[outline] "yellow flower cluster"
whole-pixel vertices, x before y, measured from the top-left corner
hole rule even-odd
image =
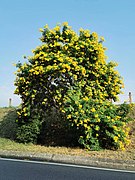
[[[94,107],[91,109],[91,112],[95,112],[96,111]],[[98,117],[98,116],[97,115],[97,117]]]
[[[118,142],[118,137],[116,136],[113,137],[114,141],[114,142]]]
[[[83,100],[88,101],[89,99],[86,95],[83,99]]]
[[[123,142],[120,141],[119,143],[119,147],[121,150],[125,150],[125,148]]]
[[[37,75],[44,73],[44,69],[43,66],[35,66],[37,67],[34,67],[28,71],[31,73]]]

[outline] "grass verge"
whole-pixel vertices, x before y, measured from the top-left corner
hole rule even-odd
[[[11,151],[24,152],[41,153],[61,154],[68,155],[78,156],[91,157],[102,158],[116,160],[135,160],[135,149],[131,149],[127,148],[125,151],[114,151],[110,150],[92,151],[88,151],[84,149],[81,149],[77,147],[76,148],[64,147],[54,147],[48,146],[50,147],[42,146],[38,145],[28,144],[17,143],[11,140],[4,138],[0,138],[0,151]]]

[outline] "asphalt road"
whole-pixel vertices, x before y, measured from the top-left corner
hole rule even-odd
[[[70,165],[59,164],[43,162],[24,161],[22,160],[13,160],[0,158],[0,180],[135,180],[135,172],[122,171],[115,170],[99,169],[101,168],[86,167]]]

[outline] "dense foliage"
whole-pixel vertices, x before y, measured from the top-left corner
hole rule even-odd
[[[98,150],[102,148],[113,149],[119,149],[117,148],[124,150],[126,144],[127,146],[130,142],[128,134],[130,129],[128,128],[126,124],[131,120],[128,116],[129,112],[131,112],[131,105],[126,104],[118,105],[117,106],[108,101],[102,101],[90,99],[87,98],[82,96],[81,92],[76,90],[77,91],[69,91],[69,95],[65,104],[65,108],[64,111],[68,120],[72,125],[73,126],[77,127],[79,132],[83,133],[80,136],[79,141],[85,148],[93,150]]]
[[[111,104],[109,100],[117,101],[117,95],[121,93],[121,89],[123,86],[122,78],[115,69],[118,63],[112,62],[107,63],[105,53],[105,49],[103,46],[104,37],[99,38],[95,32],[92,33],[88,30],[80,29],[79,34],[75,33],[67,23],[63,23],[62,26],[58,25],[53,29],[51,29],[46,25],[44,29],[40,29],[42,36],[41,38],[42,44],[33,51],[33,56],[28,58],[28,62],[23,64],[19,63],[16,65],[18,69],[17,71],[15,84],[17,87],[15,91],[16,94],[20,95],[23,103],[21,108],[18,112],[18,118],[17,122],[19,126],[17,135],[17,139],[22,142],[36,142],[41,128],[47,114],[51,111],[52,107],[56,109],[58,113],[61,113],[62,118],[67,120],[76,127],[80,126],[84,127],[80,131],[84,133],[80,137],[79,142],[88,148],[94,149],[98,149],[101,147],[123,147],[120,142],[126,142],[122,138],[126,137],[120,133],[123,133],[122,129],[125,125],[123,122],[126,116],[119,116],[117,107]],[[120,139],[119,143],[116,142]]]

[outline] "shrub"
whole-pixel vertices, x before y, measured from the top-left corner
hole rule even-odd
[[[126,124],[130,119],[128,115],[130,111],[130,105],[124,104],[123,104],[119,106],[115,105],[108,101],[107,100],[103,102],[104,101],[90,99],[87,97],[83,97],[80,91],[75,91],[71,90],[67,99],[65,102],[64,110],[63,112],[71,124],[71,125],[75,126],[81,130],[82,134],[80,135],[79,142],[86,148],[92,150],[99,150],[103,148],[112,149],[119,149],[117,148],[124,150],[125,146],[126,145],[130,143],[130,141],[128,137],[129,130],[130,130],[126,125]]]
[[[18,122],[19,127],[17,137],[23,137],[23,128],[32,135],[34,128],[30,128],[34,119],[38,119],[40,123],[36,124],[36,128],[39,125],[46,124],[45,116],[54,108],[61,113],[65,111],[64,117],[69,119],[70,115],[72,116],[73,122],[77,120],[76,126],[79,124],[86,121],[81,127],[82,132],[84,132],[83,137],[78,141],[86,147],[87,143],[92,149],[99,149],[103,140],[99,140],[98,136],[102,139],[108,137],[108,141],[110,144],[104,145],[109,147],[113,138],[106,133],[102,136],[98,132],[100,128],[100,122],[94,122],[98,119],[93,112],[89,112],[85,120],[82,116],[93,107],[98,113],[99,119],[105,123],[101,124],[106,127],[106,123],[109,110],[106,111],[104,107],[104,100],[107,104],[109,99],[117,100],[117,95],[120,93],[123,86],[122,78],[115,69],[118,63],[112,62],[106,63],[105,47],[103,45],[104,38],[99,38],[95,32],[91,33],[88,30],[80,29],[79,34],[75,33],[67,23],[63,23],[62,26],[58,25],[53,29],[51,29],[46,25],[44,29],[40,29],[42,36],[41,38],[42,44],[33,51],[33,56],[28,58],[28,62],[23,64],[19,63],[16,65],[18,69],[16,75],[16,79],[15,83],[16,87],[15,93],[21,96],[23,102],[22,107],[18,112]],[[73,96],[75,92],[77,88],[77,97],[79,98],[74,105],[70,97],[69,90]],[[35,141],[37,141],[40,127],[37,129],[35,135]],[[71,104],[68,108],[66,105],[68,98]],[[112,131],[109,128],[108,132],[113,134],[113,128],[109,127]],[[78,118],[74,112],[74,108],[79,113]],[[34,138],[30,138],[26,135],[26,139],[33,141]],[[91,129],[91,121],[94,123]],[[106,104],[108,110],[109,106],[115,108]],[[87,118],[90,119],[87,124]],[[86,132],[88,127],[90,130]],[[85,138],[84,135],[90,138]],[[110,126],[116,125],[115,123]],[[76,105],[80,103],[78,107]],[[72,114],[69,113],[71,110]],[[115,116],[114,119],[117,121]]]
[[[16,136],[17,124],[15,122],[15,121],[17,117],[16,109],[12,107],[13,108],[0,108],[0,137],[9,138],[13,140],[13,138],[14,140]]]
[[[35,121],[28,122],[19,126],[18,127],[16,135],[16,139],[18,142],[27,143],[32,143],[36,144],[37,142],[38,135],[40,134],[40,125],[41,125],[39,121],[37,120],[33,120]]]
[[[63,115],[63,113],[57,111],[57,109],[53,108],[52,108],[50,112],[45,116],[45,120],[42,125],[41,132],[38,138],[38,143],[43,145],[60,146],[64,146],[68,147],[79,146],[78,140],[79,138],[79,133],[76,129],[76,127],[70,126],[70,124]]]

